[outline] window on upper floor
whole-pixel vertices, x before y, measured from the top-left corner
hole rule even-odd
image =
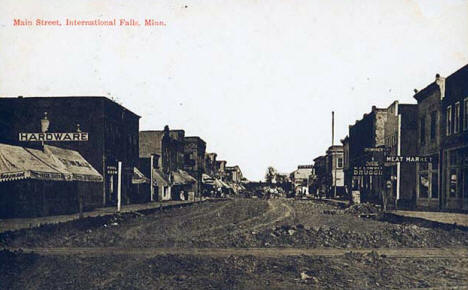
[[[338,157],[337,160],[337,168],[343,168],[343,157]]]
[[[448,106],[446,112],[446,134],[447,136],[451,135],[452,131],[452,107],[450,106]]]
[[[464,100],[463,115],[463,128],[464,130],[468,130],[468,98],[467,96]]]
[[[437,111],[433,111],[432,113],[431,111],[431,116],[430,133],[430,138],[432,142],[435,138],[436,134],[437,116]]]
[[[424,145],[425,143],[425,138],[426,140],[425,136],[426,132],[425,122],[425,118],[424,117],[420,119],[420,141],[421,145]]]
[[[453,123],[454,129],[454,134],[459,133],[460,131],[460,102],[456,102],[458,103],[455,103],[454,112],[454,118]]]

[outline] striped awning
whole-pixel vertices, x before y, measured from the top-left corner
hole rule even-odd
[[[202,176],[202,183],[210,185],[216,185],[216,183],[215,179],[210,176],[207,174],[203,173]]]
[[[75,181],[102,182],[102,176],[76,151],[45,145],[44,150],[34,149],[4,144],[0,144],[0,182],[28,179],[59,181]]]
[[[197,181],[195,178],[190,175],[185,171],[179,169],[179,170],[171,172],[172,176],[172,184],[175,185],[186,185],[196,183]]]
[[[143,184],[147,183],[148,184],[150,183],[150,179],[145,176],[144,175],[144,174],[135,167],[134,167],[132,179],[132,184]]]
[[[153,184],[157,186],[169,186],[170,184],[169,179],[161,170],[157,169],[153,169]]]

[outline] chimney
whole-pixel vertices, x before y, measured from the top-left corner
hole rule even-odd
[[[445,95],[445,78],[440,76],[439,74],[436,74],[436,79],[435,81],[438,86],[439,86],[440,92],[440,98],[441,100],[444,99]]]
[[[414,93],[417,94],[418,93],[418,89],[414,89]]]

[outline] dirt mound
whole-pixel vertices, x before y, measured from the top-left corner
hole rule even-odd
[[[359,204],[355,204],[345,209],[344,212],[349,214],[356,215],[361,215],[372,214],[380,212],[380,208],[375,205],[368,203],[363,203]]]

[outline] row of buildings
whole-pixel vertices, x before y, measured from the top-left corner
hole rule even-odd
[[[219,195],[238,192],[243,189],[244,178],[239,166],[228,166],[226,161],[216,159],[217,153],[206,153],[206,142],[198,136],[185,136],[184,130],[171,130],[166,126],[163,130],[139,131],[139,122],[141,117],[114,101],[105,97],[1,97],[0,102],[0,217],[21,216],[37,216],[73,212],[77,210],[117,204],[117,192],[120,187],[123,204],[176,199],[192,199],[204,195]],[[60,156],[50,152],[63,152]]]
[[[468,210],[468,64],[446,78],[437,74],[434,81],[421,90],[415,90],[414,97],[416,104],[402,104],[396,101],[385,108],[372,107],[371,111],[349,126],[348,135],[341,140],[341,145],[330,146],[325,155],[314,158],[314,190],[323,192],[331,196],[338,194],[345,194],[349,196],[354,192],[359,192],[361,200],[379,202],[385,198],[390,206],[405,208],[438,209],[443,210]]]

